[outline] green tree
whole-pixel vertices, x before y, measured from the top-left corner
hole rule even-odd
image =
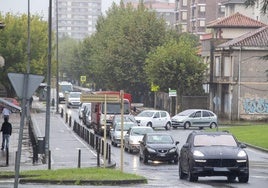
[[[261,0],[263,1],[257,0],[245,0],[245,6],[247,7],[251,6],[255,6],[257,4],[261,2],[261,11],[263,14],[267,14],[266,13],[268,10],[268,0]]]
[[[13,15],[8,12],[5,16],[0,14],[0,20],[5,23],[5,28],[0,31],[0,54],[4,57],[5,61],[4,67],[0,68],[0,79],[1,83],[6,89],[9,96],[15,96],[14,90],[13,90],[8,78],[7,73],[27,73],[28,55],[28,51],[28,15],[24,14],[20,15]],[[47,31],[47,22],[42,20],[40,16],[34,15],[30,17],[31,22],[31,26],[30,39],[31,43],[30,48],[30,73],[33,74],[46,75],[47,69],[47,46],[48,42]]]
[[[71,80],[75,80],[78,78],[76,78],[75,74],[78,70],[76,66],[74,68],[73,64],[74,65],[75,54],[78,47],[79,42],[76,40],[67,36],[63,36],[65,37],[60,38],[58,42],[58,54],[59,68],[60,76],[61,80],[66,80],[66,79]]]
[[[146,62],[145,71],[149,81],[155,85],[158,85],[162,91],[168,91],[168,88],[177,89],[179,95],[194,95],[203,94],[202,84],[203,80],[203,75],[206,68],[204,64],[200,62],[200,58],[197,54],[197,41],[192,35],[188,34],[182,34],[178,40],[171,39],[161,46],[157,47],[157,49],[149,54]]]
[[[97,83],[98,88],[116,90],[124,89],[125,91],[134,94],[148,92],[150,88],[143,69],[147,54],[157,46],[164,43],[166,32],[166,26],[164,20],[157,18],[156,13],[148,10],[141,3],[137,9],[134,9],[130,4],[124,5],[122,2],[119,6],[113,5],[112,8],[107,11],[107,15],[99,18],[96,28],[97,30],[96,34],[92,36],[91,47],[92,48],[91,53],[90,60],[92,68],[94,82]]]

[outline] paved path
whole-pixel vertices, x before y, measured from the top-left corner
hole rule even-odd
[[[51,169],[64,168],[74,168],[78,166],[78,157],[79,149],[81,152],[81,167],[93,167],[97,166],[97,156],[94,150],[84,141],[77,136],[67,124],[65,124],[64,119],[58,114],[57,114],[51,110],[50,119],[50,139],[49,141],[51,153]],[[9,153],[9,166],[6,165],[6,151],[0,151],[0,171],[15,171],[15,156],[18,149],[18,144],[20,121],[20,114],[12,114],[10,117],[10,123],[12,123],[13,128],[13,132],[10,138]],[[33,158],[32,147],[29,138],[28,129],[28,125],[24,124],[23,137],[21,156],[20,170],[35,169],[47,169],[48,165],[42,163],[41,156],[39,153],[39,159],[37,163],[33,164]],[[41,112],[39,113],[32,113],[31,115],[34,126],[38,137],[45,137],[46,112]],[[43,108],[44,104],[43,104],[38,101],[34,101],[33,108]],[[1,125],[4,120],[0,120]],[[2,133],[0,138],[2,142]]]

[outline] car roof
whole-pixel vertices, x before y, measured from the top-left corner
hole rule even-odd
[[[150,135],[166,135],[173,136],[171,134],[160,132],[162,133],[157,132],[153,132],[151,133],[147,133],[145,134],[149,136]]]
[[[190,134],[199,135],[232,135],[232,134],[226,131],[222,131],[212,132],[198,131],[200,132],[194,131]]]
[[[141,112],[166,112],[168,111],[160,110],[144,110]]]

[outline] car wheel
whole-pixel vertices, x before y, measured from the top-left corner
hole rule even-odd
[[[249,174],[245,174],[245,175],[238,176],[238,179],[240,183],[247,183],[249,179]]]
[[[168,122],[165,127],[166,130],[170,130],[171,126],[171,124],[172,123]]]
[[[178,158],[175,158],[174,160],[174,164],[178,164]]]
[[[148,122],[147,125],[148,127],[152,127],[152,123],[150,122]]]
[[[228,182],[234,182],[236,178],[237,177],[233,175],[229,175],[227,178]]]
[[[185,179],[187,177],[185,173],[182,171],[181,164],[179,164],[179,175],[180,179]]]
[[[145,153],[144,155],[143,162],[144,164],[148,164],[148,157]]]
[[[184,127],[184,129],[189,129],[190,125],[190,122],[185,122]]]
[[[194,182],[198,181],[198,176],[194,175],[190,169],[190,168],[189,166],[188,175],[188,179],[190,182]]]
[[[217,124],[213,122],[213,123],[210,124],[210,128],[213,129],[211,128],[216,128],[217,126]]]

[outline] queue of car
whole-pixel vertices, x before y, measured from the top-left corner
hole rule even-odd
[[[180,150],[178,147],[179,141],[175,140],[169,132],[164,132],[156,131],[156,129],[161,128],[168,130],[172,127],[175,129],[182,126],[185,129],[196,127],[202,130],[204,127],[213,128],[218,127],[217,115],[211,111],[203,109],[189,109],[177,114],[171,118],[167,111],[159,110],[144,110],[136,116],[130,115],[124,115],[123,118],[119,115],[114,115],[112,123],[112,127],[109,133],[112,145],[116,147],[121,144],[121,133],[123,133],[123,146],[125,151],[131,153],[136,152],[139,156],[140,161],[146,164],[156,161],[164,161],[170,163],[178,164],[178,172],[180,179],[186,179],[192,182],[198,181],[198,177],[211,176],[226,176],[228,181],[232,182],[237,178],[240,183],[247,183],[249,179],[249,161],[247,153],[244,149],[247,146],[238,142],[234,135],[227,132],[222,132],[218,131],[214,132],[198,131],[194,130],[189,134],[187,139]],[[123,131],[121,129],[121,123],[123,120]]]

